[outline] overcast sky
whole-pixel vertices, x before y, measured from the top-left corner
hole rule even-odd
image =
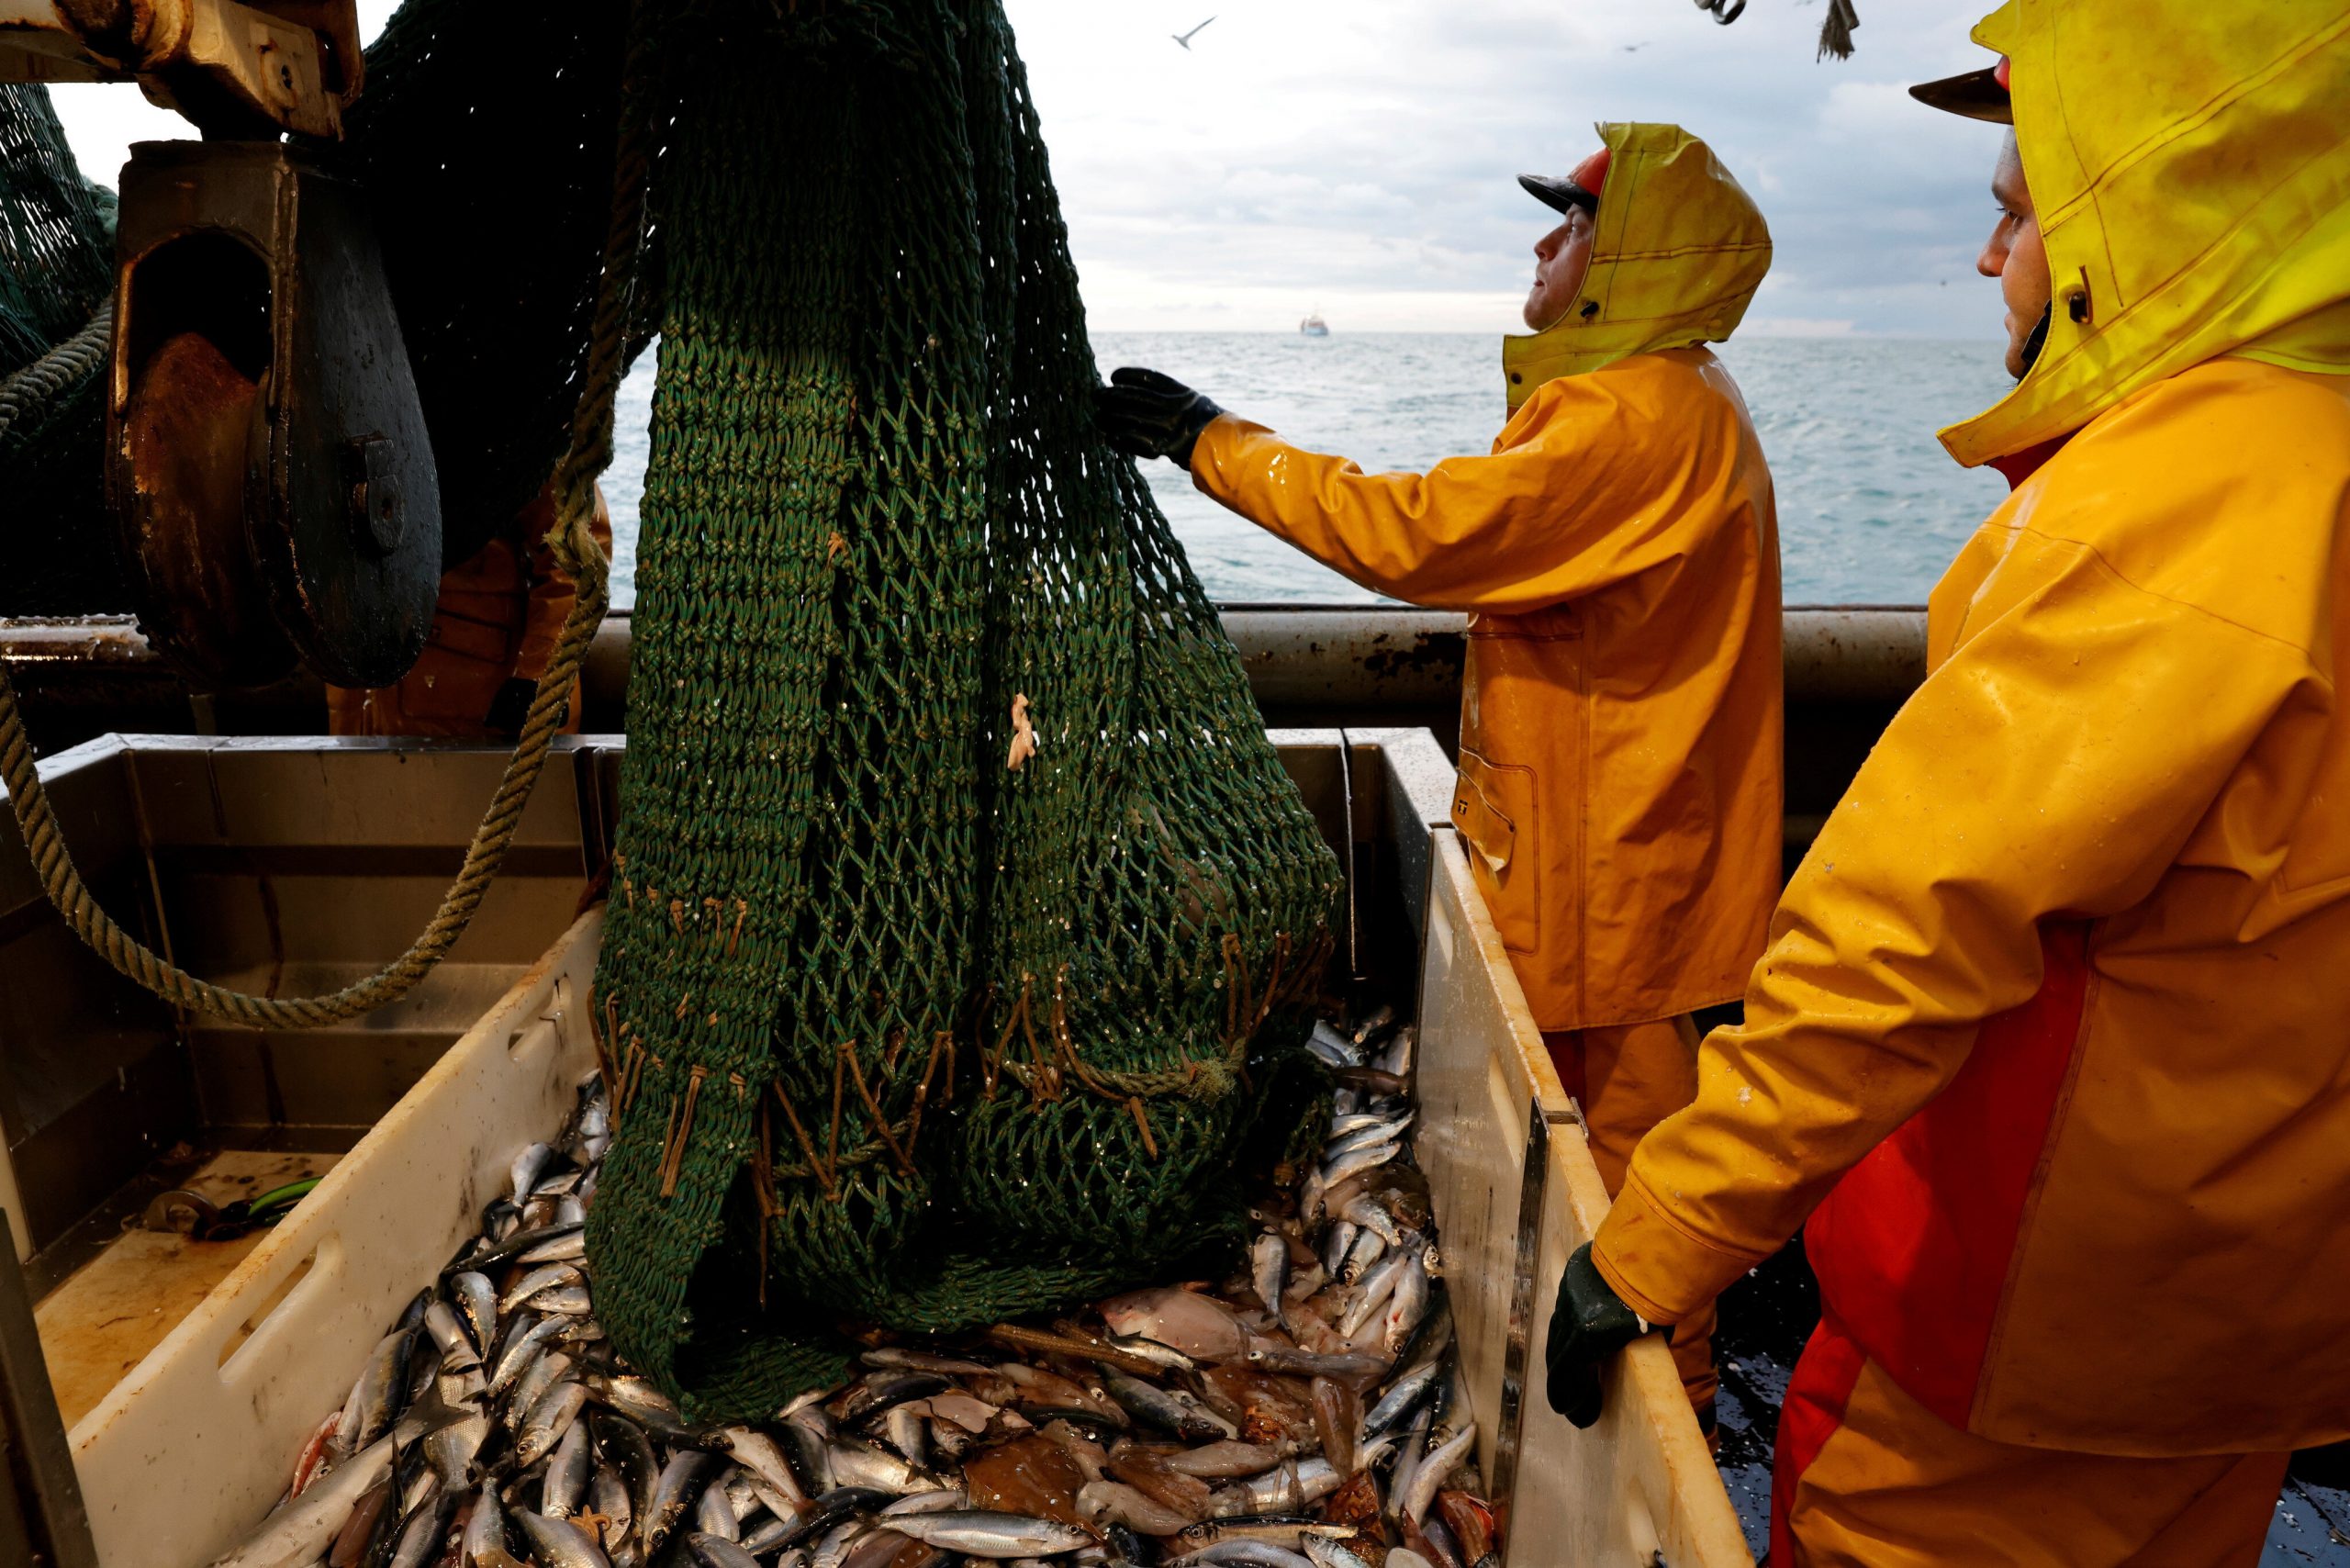
[[[1998,132],[1914,106],[1905,85],[1985,62],[1965,34],[1988,0],[1857,0],[1863,21],[1852,62],[1813,62],[1820,0],[1756,0],[1727,28],[1684,0],[1006,0],[1032,78],[1094,326],[1102,329],[1290,330],[1315,308],[1338,330],[1501,330],[1512,327],[1549,215],[1516,187],[1518,171],[1565,172],[1596,145],[1596,119],[1673,119],[1707,139],[1763,208],[1776,240],[1774,268],[1749,318],[1748,331],[1996,337],[2001,307],[1971,263],[1992,218],[1987,183]],[[131,139],[182,133],[129,86],[54,89],[84,171],[110,183]],[[393,8],[383,0],[360,0],[371,32]],[[1186,50],[1172,39],[1214,13]]]

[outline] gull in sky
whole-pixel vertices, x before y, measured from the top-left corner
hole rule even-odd
[[[1188,51],[1191,46],[1189,40],[1216,17],[1213,15],[1186,33],[1169,36]]]

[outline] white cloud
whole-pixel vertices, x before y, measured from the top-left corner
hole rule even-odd
[[[1508,330],[1548,215],[1515,186],[1520,170],[1566,170],[1594,146],[1596,119],[1678,119],[1707,138],[1765,208],[1778,251],[1753,322],[1850,323],[1854,332],[1995,336],[2001,307],[1971,267],[1991,212],[1985,192],[1998,133],[1916,106],[1904,84],[1965,68],[1985,57],[1965,34],[1986,1],[1860,0],[1859,56],[1848,63],[1814,63],[1818,6],[1758,0],[1729,28],[1675,0],[1633,5],[1516,0],[1007,0],[1045,126],[1094,324],[1110,330],[1205,326],[1286,330],[1317,305],[1342,330]],[[184,124],[125,86],[57,88],[70,140],[86,172],[109,180],[135,138],[185,135]],[[394,0],[361,0],[364,28],[380,28]],[[1183,50],[1171,40],[1212,11],[1220,13]]]

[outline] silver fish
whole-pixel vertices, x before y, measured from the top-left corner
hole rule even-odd
[[[922,1413],[910,1406],[902,1404],[891,1406],[883,1417],[884,1434],[890,1446],[916,1470],[927,1470],[929,1459],[925,1420]]]
[[[509,1196],[519,1204],[530,1195],[540,1177],[553,1158],[553,1149],[545,1143],[533,1143],[515,1157],[509,1169]]]
[[[391,1439],[380,1439],[337,1467],[263,1523],[250,1538],[216,1562],[214,1568],[287,1568],[315,1561],[342,1528],[359,1499],[380,1483],[390,1471],[394,1456]]]
[[[583,1277],[579,1269],[571,1262],[556,1262],[543,1265],[529,1271],[498,1302],[500,1312],[510,1312],[542,1291],[554,1286],[578,1282]]]
[[[1386,1238],[1380,1232],[1366,1228],[1356,1228],[1354,1242],[1341,1264],[1337,1275],[1343,1283],[1357,1284],[1384,1253],[1388,1245]]]
[[[832,1492],[839,1484],[833,1472],[829,1445],[829,1422],[822,1426],[805,1418],[810,1413],[804,1410],[789,1416],[778,1428],[778,1434],[805,1480],[808,1491],[818,1496]]]
[[[725,1428],[713,1434],[714,1439],[743,1467],[780,1495],[796,1510],[809,1500],[781,1448],[772,1437],[745,1427]]]
[[[491,1431],[492,1422],[487,1415],[476,1415],[436,1431],[423,1439],[423,1451],[428,1463],[448,1489],[454,1491],[471,1486],[476,1482],[475,1461]]]
[[[1416,1025],[1406,1024],[1397,1030],[1375,1065],[1382,1070],[1407,1080],[1412,1076],[1416,1039]]]
[[[975,1510],[893,1517],[886,1528],[935,1548],[990,1559],[1054,1556],[1090,1544],[1094,1538],[1087,1531],[1050,1520]]]
[[[574,1230],[534,1246],[522,1253],[520,1261],[528,1264],[536,1264],[553,1261],[569,1261],[584,1259],[586,1253],[584,1230]]]
[[[487,1356],[496,1338],[500,1315],[495,1287],[486,1275],[475,1271],[464,1271],[454,1275],[450,1282],[452,1294],[468,1329],[478,1355]]]
[[[1366,1047],[1382,1038],[1388,1030],[1395,1026],[1396,1014],[1392,1004],[1382,1003],[1357,1024],[1350,1036],[1352,1042],[1359,1047]]]
[[[650,1506],[639,1516],[638,1535],[645,1561],[652,1562],[698,1496],[710,1456],[697,1450],[681,1449],[662,1470]]]
[[[1332,1278],[1341,1277],[1342,1270],[1349,1251],[1361,1228],[1349,1221],[1340,1218],[1331,1224],[1325,1234],[1321,1255],[1326,1272]]]
[[[1345,1155],[1372,1145],[1399,1140],[1415,1119],[1415,1114],[1407,1113],[1400,1116],[1377,1120],[1329,1142],[1325,1148],[1323,1163],[1327,1164]]]
[[[470,1568],[520,1568],[520,1561],[513,1556],[509,1546],[504,1513],[494,1487],[480,1488],[461,1542],[461,1561]]]
[[[1440,1362],[1428,1360],[1400,1376],[1365,1416],[1365,1435],[1375,1437],[1401,1426],[1433,1388],[1442,1369]]]
[[[677,1406],[646,1379],[631,1375],[590,1378],[590,1390],[603,1402],[652,1432],[667,1437],[691,1436],[695,1429],[685,1421]]]
[[[574,1419],[563,1434],[551,1457],[543,1484],[542,1511],[552,1518],[565,1518],[576,1514],[587,1495],[592,1466],[588,1424]]]
[[[1357,1193],[1346,1201],[1339,1212],[1341,1218],[1362,1227],[1375,1231],[1385,1244],[1391,1247],[1400,1247],[1403,1243],[1403,1232],[1388,1211],[1371,1193]]]
[[[749,1551],[731,1539],[707,1532],[694,1532],[687,1538],[688,1550],[701,1568],[759,1568],[757,1558]]]
[[[1371,1568],[1365,1560],[1337,1540],[1317,1537],[1307,1537],[1304,1543],[1304,1553],[1315,1568]]]
[[[390,1427],[397,1413],[397,1402],[405,1391],[405,1370],[407,1354],[413,1338],[410,1329],[397,1329],[378,1342],[363,1371],[356,1390],[358,1418],[351,1444],[355,1448],[370,1445]]]
[[[507,1426],[518,1430],[532,1414],[543,1397],[572,1371],[573,1363],[571,1357],[559,1352],[546,1352],[533,1360],[514,1383],[506,1412]]]
[[[1430,1297],[1429,1272],[1423,1255],[1407,1255],[1405,1264],[1398,1275],[1382,1316],[1382,1344],[1390,1355],[1399,1355],[1427,1312]]]
[[[518,1461],[525,1467],[552,1451],[559,1441],[572,1429],[588,1398],[587,1390],[576,1383],[565,1382],[555,1384],[540,1399],[520,1428],[516,1452]]]
[[[1459,1468],[1474,1445],[1478,1428],[1472,1422],[1422,1460],[1402,1488],[1399,1510],[1416,1524],[1424,1518],[1438,1489]]]
[[[939,1490],[945,1485],[939,1478],[917,1468],[901,1457],[853,1439],[839,1439],[830,1446],[829,1454],[831,1473],[838,1485],[867,1488],[900,1495]]]
[[[634,1508],[629,1488],[617,1469],[609,1464],[597,1467],[589,1483],[588,1495],[594,1512],[605,1522],[602,1527],[602,1543],[610,1551],[630,1540],[632,1530]]]
[[[443,1489],[427,1503],[412,1510],[402,1527],[387,1568],[424,1568],[438,1562],[460,1498],[454,1490]]]
[[[694,1533],[720,1537],[731,1541],[739,1540],[740,1526],[723,1485],[713,1484],[704,1488],[693,1510]]]
[[[1104,1368],[1103,1385],[1119,1405],[1137,1419],[1191,1440],[1211,1440],[1237,1438],[1237,1428],[1189,1395],[1159,1388],[1115,1370]]]
[[[948,1488],[936,1491],[909,1495],[884,1506],[877,1517],[883,1519],[908,1515],[954,1511],[968,1508],[968,1495],[962,1488]]]
[[[853,1517],[834,1524],[822,1536],[810,1552],[811,1568],[840,1568],[860,1539],[872,1531],[873,1527],[861,1518]]]
[[[1245,1540],[1220,1542],[1169,1561],[1166,1568],[1314,1568],[1314,1559],[1269,1542]],[[1322,1538],[1307,1537],[1309,1542]]]
[[[518,1511],[517,1517],[531,1543],[534,1559],[544,1568],[611,1568],[609,1560],[598,1543],[575,1522],[527,1511]]]
[[[1305,1047],[1325,1064],[1334,1068],[1360,1067],[1364,1064],[1361,1053],[1355,1045],[1325,1022],[1315,1021]]]
[[[1284,1299],[1290,1275],[1290,1255],[1287,1240],[1277,1232],[1268,1231],[1258,1238],[1252,1249],[1252,1282],[1261,1302],[1277,1325],[1286,1332],[1289,1327]]]
[[[1353,1175],[1392,1162],[1400,1152],[1400,1143],[1392,1139],[1358,1147],[1321,1165],[1315,1172],[1325,1192]]]
[[[1338,1326],[1342,1335],[1351,1340],[1368,1325],[1391,1294],[1402,1271],[1415,1254],[1408,1249],[1389,1255],[1372,1267],[1355,1288],[1357,1293]]]
[[[562,1318],[533,1319],[523,1316],[513,1318],[490,1364],[489,1391],[498,1395],[510,1386],[543,1351],[546,1341],[562,1325]]]
[[[1389,1478],[1386,1504],[1389,1517],[1393,1519],[1408,1494],[1420,1464],[1427,1456],[1428,1436],[1432,1421],[1432,1413],[1423,1406],[1415,1417],[1409,1431],[1403,1439]]]
[[[789,1514],[776,1514],[743,1538],[741,1547],[755,1556],[764,1556],[774,1551],[798,1531],[799,1520]]]
[[[1186,1550],[1196,1550],[1235,1540],[1255,1540],[1296,1551],[1308,1537],[1317,1535],[1339,1539],[1355,1533],[1352,1526],[1326,1524],[1304,1516],[1269,1516],[1249,1518],[1214,1518],[1186,1528],[1175,1538]]]
[[[479,1365],[479,1355],[457,1311],[445,1301],[436,1300],[428,1306],[423,1322],[426,1329],[442,1353],[442,1366],[453,1372]]]
[[[1140,1358],[1169,1371],[1189,1372],[1197,1370],[1198,1362],[1172,1347],[1141,1335],[1113,1335],[1108,1341],[1114,1349]]]
[[[1298,1463],[1285,1463],[1270,1472],[1216,1492],[1211,1500],[1211,1511],[1219,1518],[1258,1514],[1293,1513],[1335,1492],[1345,1478],[1325,1459],[1315,1458]]]
[[[532,1309],[551,1314],[584,1317],[593,1310],[589,1290],[583,1284],[570,1284],[553,1287],[541,1291],[528,1304]]]

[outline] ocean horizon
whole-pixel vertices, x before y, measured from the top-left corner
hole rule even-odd
[[[1716,350],[1742,389],[1773,470],[1778,508],[1785,602],[1791,604],[1919,604],[1968,533],[1998,504],[2007,487],[1995,473],[1962,469],[1941,449],[1934,431],[1988,408],[2010,388],[1996,342],[1856,334],[1743,336]],[[1095,331],[1093,347],[1102,370],[1135,364],[1162,370],[1304,447],[1347,455],[1368,471],[1420,471],[1450,455],[1485,453],[1505,419],[1499,335],[1394,330],[1348,333],[1336,328],[1326,339],[1282,331]],[[1386,601],[1209,501],[1171,462],[1144,464],[1147,479],[1209,595],[1221,602],[1360,605]],[[614,604],[632,604],[639,505],[645,465],[656,349],[641,361],[621,389],[614,463],[604,482],[615,528]]]

